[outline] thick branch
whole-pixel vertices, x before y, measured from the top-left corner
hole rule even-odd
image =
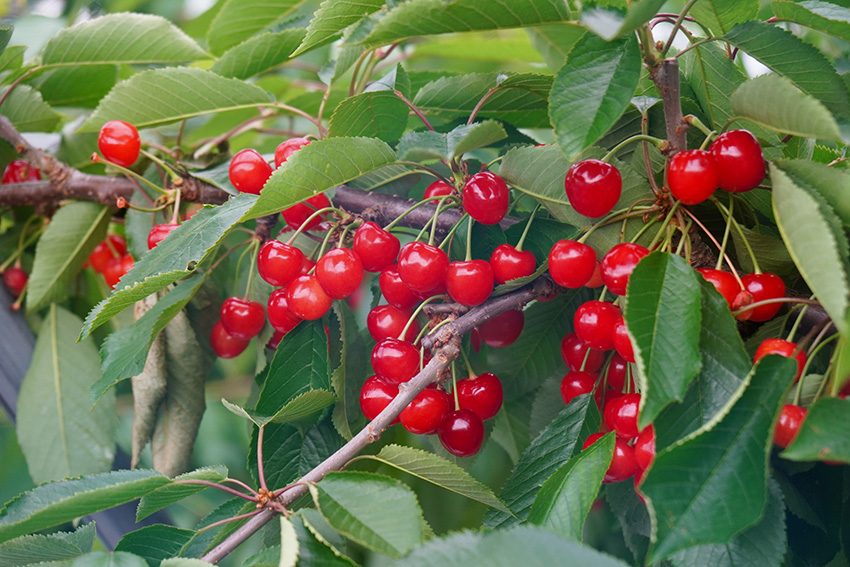
[[[683,120],[680,93],[680,76],[678,60],[673,58],[663,60],[659,66],[650,69],[650,75],[661,94],[665,115],[667,139],[671,145],[670,153],[672,154],[687,149],[686,142],[686,137],[688,126]]]

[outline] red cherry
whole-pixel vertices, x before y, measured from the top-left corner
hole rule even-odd
[[[103,124],[98,137],[98,145],[100,152],[106,160],[123,167],[128,168],[132,166],[138,158],[140,151],[140,138],[135,126],[121,120],[113,120]]]
[[[629,277],[637,264],[641,259],[649,254],[649,250],[642,246],[634,243],[620,243],[611,248],[601,261],[601,273],[603,281],[610,291],[618,295],[625,295]]]
[[[230,336],[238,339],[249,340],[260,333],[265,323],[266,316],[265,311],[260,303],[236,297],[230,297],[223,302],[220,313],[222,325]]]
[[[167,224],[160,224],[154,225],[149,233],[147,242],[149,250],[155,247],[180,225],[176,223],[169,223]]]
[[[731,311],[736,311],[753,303],[754,301],[753,295],[748,291],[742,289],[736,296],[731,306]],[[752,315],[752,310],[748,309],[735,315],[736,320],[741,321],[749,321]]]
[[[126,242],[124,238],[116,234],[109,234],[106,239],[97,245],[89,257],[88,262],[96,272],[103,273],[109,260],[113,258],[118,258],[126,254],[127,248]]]
[[[623,393],[611,388],[604,389],[600,387],[594,391],[594,399],[599,410],[604,412],[603,408],[612,401],[620,397],[622,397]]]
[[[434,197],[440,197],[449,195],[454,191],[454,187],[446,183],[441,180],[437,180],[430,184],[426,189],[422,200]],[[438,203],[440,199],[432,199],[432,203]]]
[[[272,350],[276,350],[282,340],[287,333],[276,329],[275,329],[271,337],[267,343],[265,348]]]
[[[655,442],[654,427],[651,425],[642,430],[636,440],[634,445],[635,459],[639,467],[645,470],[650,466],[655,456]]]
[[[28,280],[28,273],[19,267],[14,266],[4,270],[2,277],[4,283],[14,297],[19,297],[23,291]]]
[[[438,430],[438,436],[444,448],[455,456],[464,457],[474,455],[479,451],[484,439],[484,427],[482,421],[475,412],[465,409],[459,409],[448,414],[441,424]]]
[[[712,283],[717,290],[724,298],[731,308],[734,303],[737,296],[742,290],[741,286],[732,274],[724,271],[707,268],[703,268],[696,270],[702,275],[706,281]]]
[[[472,176],[463,187],[463,209],[474,219],[483,224],[496,224],[504,218],[510,203],[510,193],[504,179],[495,174],[488,171],[483,171]]]
[[[330,206],[330,202],[327,196],[323,192],[309,198],[305,202],[299,203],[283,210],[281,214],[288,226],[295,230],[301,227],[307,220],[312,215],[319,210]],[[325,213],[315,217],[306,224],[304,230],[311,230],[320,224],[325,219]]]
[[[493,272],[496,284],[503,284],[508,281],[533,274],[536,268],[536,260],[534,254],[528,251],[521,251],[516,249],[513,245],[507,244],[502,244],[497,247],[491,255],[490,262]]]
[[[621,316],[615,325],[613,331],[613,345],[618,354],[628,362],[635,363],[635,358],[633,346],[630,336],[629,338],[627,327],[624,318]]]
[[[560,240],[551,248],[548,259],[548,268],[553,280],[558,285],[572,289],[581,287],[588,283],[594,272],[597,263],[595,250],[585,244],[570,240]]]
[[[360,398],[360,404],[361,410],[366,418],[371,421],[392,402],[398,393],[398,385],[386,382],[377,376],[372,376],[366,380],[361,389]]]
[[[229,168],[229,178],[232,184],[238,191],[253,194],[259,194],[268,179],[272,173],[272,168],[266,161],[256,150],[250,149],[243,149],[234,156],[231,160]]]
[[[492,268],[486,260],[470,260],[468,261],[456,261],[450,263],[446,274],[445,283],[448,293],[455,302],[468,306],[480,305],[490,296],[494,287],[494,278]]]
[[[371,354],[371,363],[376,374],[388,382],[399,383],[408,381],[419,372],[420,358],[419,351],[413,344],[393,338],[386,338],[377,343]]]
[[[610,303],[593,300],[580,305],[574,316],[574,328],[576,333],[581,341],[591,347],[600,350],[609,350],[613,348],[613,336],[614,328],[621,315],[619,308]]]
[[[400,242],[396,237],[383,229],[374,222],[369,221],[360,226],[355,233],[353,244],[353,249],[360,257],[365,270],[371,272],[378,272],[396,261],[400,248]]]
[[[413,313],[408,310],[403,310],[391,305],[379,305],[372,309],[367,316],[367,327],[372,337],[376,341],[380,341],[386,338],[398,338]],[[414,341],[419,332],[419,326],[414,320],[403,339],[409,342]]]
[[[392,265],[383,269],[379,277],[379,285],[382,293],[388,303],[400,309],[409,309],[418,304],[420,300],[418,296],[404,283],[399,275],[397,265]]]
[[[302,147],[309,144],[311,141],[305,138],[296,137],[287,140],[279,144],[275,151],[275,169],[283,163],[287,161],[290,156]]]
[[[633,448],[628,445],[621,438],[616,438],[614,451],[611,464],[605,474],[603,482],[607,483],[620,482],[633,476],[640,470],[636,462]],[[594,443],[604,435],[604,433],[596,433],[589,436],[583,445],[583,449],[585,449]]]
[[[637,425],[639,404],[640,404],[641,395],[637,393],[630,393],[622,396],[607,403],[604,412],[604,423],[611,430],[615,431],[619,437],[626,439],[631,439],[638,436],[639,430]]]
[[[460,408],[474,411],[483,422],[490,419],[497,414],[502,405],[503,399],[503,389],[499,378],[494,374],[489,372],[457,381],[457,395]]]
[[[583,371],[571,371],[563,377],[560,387],[561,394],[565,404],[569,404],[574,398],[580,395],[592,392],[596,384],[597,376],[589,372]]]
[[[627,361],[618,354],[614,354],[611,359],[608,366],[606,376],[606,380],[608,387],[619,393],[625,392],[626,378],[629,373]],[[635,387],[633,375],[629,381],[629,385],[630,391],[634,391]]]
[[[670,191],[675,198],[687,205],[693,205],[703,202],[711,196],[719,184],[719,176],[717,164],[712,154],[704,150],[689,150],[677,153],[670,160],[667,167],[667,180]]]
[[[789,358],[795,358],[797,361],[797,373],[795,378],[795,382],[801,377],[806,361],[806,353],[801,349],[797,350],[797,344],[783,339],[775,338],[768,338],[763,341],[757,349],[754,358],[754,363],[759,361],[760,359],[769,354],[777,354]]]
[[[807,410],[796,405],[786,404],[782,409],[775,428],[773,440],[774,444],[782,448],[786,448],[796,437],[807,414]]]
[[[604,356],[602,352],[598,350],[590,348],[582,342],[574,332],[570,332],[563,337],[561,344],[561,353],[565,363],[569,369],[575,371],[582,370],[582,364],[584,364],[584,371],[592,373],[597,372],[601,367],[604,361]]]
[[[219,320],[213,327],[210,337],[210,343],[213,350],[218,357],[228,359],[236,357],[244,351],[250,342],[250,339],[239,339],[229,335]]]
[[[518,310],[509,310],[486,321],[478,327],[478,333],[481,340],[490,347],[497,348],[502,348],[514,343],[521,333],[524,326],[524,315],[522,311]]]
[[[781,298],[785,296],[785,285],[781,278],[774,274],[765,272],[760,274],[748,274],[742,277],[742,282],[746,291],[750,293],[753,298],[753,302],[758,302],[771,299]],[[782,306],[782,303],[774,303],[752,309],[750,319],[755,322],[761,322],[766,321],[774,317]]]
[[[269,322],[274,329],[279,332],[285,334],[292,330],[301,320],[289,308],[287,296],[287,289],[281,288],[275,290],[270,294],[267,305],[267,314]]]
[[[304,266],[304,253],[296,247],[276,240],[269,240],[261,246],[257,260],[257,267],[259,275],[267,282],[275,286],[285,286],[301,273]]]
[[[107,284],[113,290],[121,278],[133,267],[134,261],[130,255],[125,255],[123,256],[109,259],[102,273]]]
[[[15,159],[8,164],[4,170],[2,176],[2,184],[13,183],[18,183],[30,181],[36,181],[41,179],[40,172],[35,168],[30,165],[27,161],[19,159]]]
[[[709,147],[709,151],[715,159],[719,176],[719,187],[724,190],[734,192],[745,192],[757,187],[765,177],[765,163],[761,147],[755,137],[749,132],[745,130],[733,130],[721,134]]]
[[[349,296],[360,286],[363,276],[363,268],[360,258],[352,249],[336,248],[325,253],[316,263],[315,274],[319,283],[329,296],[334,299],[342,299]]]
[[[622,181],[621,176],[617,168],[610,164],[596,159],[588,159],[572,164],[565,177],[565,191],[570,203],[577,213],[587,217],[596,218],[601,217],[610,212],[619,200],[622,188]]]
[[[321,318],[330,308],[333,300],[323,289],[314,275],[300,275],[291,281],[287,287],[287,300],[290,310],[298,317],[305,320],[315,320]]]
[[[449,259],[445,252],[435,246],[416,241],[406,244],[401,248],[398,259],[398,272],[402,280],[412,291],[420,293],[427,293],[438,288],[444,284],[449,265]]]
[[[594,269],[593,274],[590,279],[585,285],[585,287],[593,289],[603,286],[604,284],[601,273],[601,262],[597,261]]]
[[[452,410],[449,396],[444,391],[427,388],[419,393],[401,412],[399,417],[403,427],[414,434],[431,434],[436,433],[446,415]]]

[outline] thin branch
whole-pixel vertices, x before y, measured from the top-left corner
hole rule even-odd
[[[656,67],[650,69],[650,76],[662,95],[662,99],[665,115],[667,138],[671,145],[670,154],[686,150],[686,137],[688,126],[683,120],[680,93],[680,77],[678,60],[674,58],[667,58]]]

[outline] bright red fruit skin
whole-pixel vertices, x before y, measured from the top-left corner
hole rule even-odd
[[[398,385],[389,383],[381,379],[377,376],[372,376],[366,380],[361,389],[360,398],[360,404],[361,410],[366,418],[371,421],[395,398],[398,393]]]
[[[30,165],[27,161],[19,159],[15,159],[8,164],[4,170],[2,176],[2,184],[13,183],[18,183],[30,181],[36,181],[41,179],[39,171]]]
[[[176,223],[169,223],[167,224],[160,224],[154,225],[149,233],[147,242],[149,250],[155,247],[180,225]]]
[[[725,299],[731,308],[738,294],[742,289],[738,282],[732,274],[724,271],[707,268],[702,268],[697,270],[703,277],[707,281],[713,284],[716,289]]]
[[[514,279],[531,275],[535,271],[536,265],[536,259],[533,253],[529,251],[521,251],[516,249],[513,245],[507,244],[502,244],[497,247],[491,255],[490,262],[493,272],[495,283],[500,285]]]
[[[305,202],[294,205],[282,211],[281,214],[288,226],[295,230],[303,226],[309,217],[319,210],[330,206],[330,202],[328,198],[323,192],[312,197],[308,198]],[[304,230],[311,230],[320,224],[326,215],[322,214],[315,217],[306,224]]]
[[[618,354],[614,354],[608,366],[605,378],[608,387],[619,393],[624,392],[626,385],[626,378],[628,374],[628,364],[624,358]],[[632,375],[629,386],[632,392],[634,390],[634,378]]]
[[[618,354],[625,360],[634,364],[635,360],[633,345],[629,336],[626,324],[624,318],[620,317],[614,327],[613,332],[613,345]]]
[[[580,305],[574,316],[574,328],[577,335],[582,342],[595,349],[604,351],[613,349],[613,334],[614,328],[621,314],[619,308],[610,303],[593,300]]]
[[[483,224],[490,225],[499,223],[506,215],[509,204],[509,189],[502,178],[490,172],[485,171],[474,175],[467,181],[462,193],[463,206],[467,213],[475,220]]]
[[[334,299],[342,299],[349,296],[359,287],[362,280],[364,271],[360,258],[353,250],[342,248],[336,248],[325,253],[316,263],[315,274],[319,283],[328,295]]]
[[[604,477],[603,482],[608,483],[621,482],[637,474],[640,469],[637,464],[633,448],[628,445],[621,438],[616,438],[614,452],[611,463]],[[596,433],[589,436],[583,445],[583,449],[585,449],[594,443],[604,435],[604,433]]]
[[[782,448],[786,448],[794,439],[797,435],[807,413],[807,409],[791,404],[785,404],[782,409],[775,428],[773,440],[774,444]]]
[[[450,195],[455,188],[447,184],[441,180],[437,180],[430,184],[426,189],[422,200],[434,197],[440,197]],[[440,199],[432,199],[432,203],[438,203]]]
[[[126,254],[127,248],[125,239],[119,235],[110,233],[107,237],[109,244],[106,239],[100,243],[95,247],[88,260],[92,267],[96,272],[103,273],[110,259],[120,257]],[[112,253],[114,248],[115,254]]]
[[[597,261],[592,275],[589,281],[585,285],[585,287],[593,289],[594,288],[602,287],[605,283],[602,281],[601,270],[601,262]]]
[[[771,273],[764,272],[760,274],[748,274],[742,277],[742,282],[746,291],[750,293],[753,298],[753,302],[757,302],[770,299],[777,299],[785,296],[785,284],[779,276]],[[751,310],[750,320],[756,322],[764,322],[774,317],[782,306],[781,302],[757,307]]]
[[[493,348],[503,348],[515,342],[521,333],[524,326],[524,315],[522,311],[516,310],[509,310],[483,323],[477,328],[479,336],[482,342]]]
[[[398,384],[409,380],[418,373],[420,360],[419,352],[415,346],[410,343],[393,338],[387,338],[377,343],[371,354],[371,362],[375,373],[386,381]]]
[[[571,371],[565,375],[561,382],[560,391],[565,404],[569,404],[576,396],[592,392],[596,384],[597,376],[589,372],[583,371]]]
[[[590,348],[582,342],[574,332],[570,332],[564,336],[561,343],[561,353],[565,363],[569,369],[575,371],[583,369],[581,367],[584,362],[584,371],[593,373],[600,369],[604,361],[604,356],[602,352],[598,350]]]
[[[262,245],[258,254],[257,263],[258,272],[263,280],[275,286],[285,286],[301,273],[304,265],[304,254],[299,248],[276,240],[269,240]]]
[[[409,309],[418,304],[420,300],[418,296],[403,282],[400,276],[396,264],[383,269],[379,277],[379,284],[382,294],[388,303],[400,309]]]
[[[639,467],[645,470],[650,466],[655,456],[655,441],[654,428],[650,425],[640,432],[634,444],[635,459]]]
[[[229,168],[229,178],[232,184],[238,191],[253,194],[259,194],[264,185],[272,173],[272,168],[256,150],[250,149],[243,149],[234,156],[231,160]]]
[[[693,205],[703,202],[711,196],[719,184],[719,176],[717,164],[713,156],[706,150],[689,150],[677,153],[671,158],[667,168],[667,180],[670,191],[675,198],[687,205]]]
[[[301,320],[291,310],[288,305],[287,292],[285,288],[275,289],[270,295],[267,304],[267,316],[270,324],[275,330],[285,334],[292,330]]]
[[[406,244],[401,248],[398,259],[398,273],[402,280],[412,291],[420,293],[427,293],[440,287],[444,284],[449,265],[449,259],[445,252],[434,246],[419,241]]]
[[[619,171],[611,164],[595,159],[588,159],[573,164],[569,169],[565,178],[565,191],[569,201],[575,211],[584,216],[595,218],[601,217],[610,212],[619,200],[622,188],[622,180]]]
[[[611,248],[604,256],[601,262],[601,272],[602,280],[609,290],[618,295],[625,295],[629,277],[637,264],[641,259],[649,254],[649,250],[642,246],[634,243],[620,243]]]
[[[228,359],[236,357],[243,352],[250,342],[250,338],[249,340],[235,338],[228,334],[221,322],[220,320],[214,326],[210,336],[210,343],[213,350],[218,357]]]
[[[436,432],[445,417],[451,410],[450,398],[444,391],[426,388],[417,395],[400,414],[399,417],[403,427],[414,434],[432,434]]]
[[[448,292],[452,299],[458,303],[468,306],[480,305],[490,296],[494,287],[494,278],[492,268],[486,260],[470,260],[450,262],[446,275],[445,284]]]
[[[570,240],[559,240],[550,250],[548,268],[553,280],[557,284],[566,288],[575,289],[586,285],[593,275],[596,265],[596,253],[592,248],[582,243]]]
[[[765,177],[765,163],[761,147],[755,137],[749,132],[745,130],[733,130],[720,134],[708,149],[717,163],[719,178],[719,187],[724,190],[732,192],[745,192],[757,187]]]
[[[794,357],[797,362],[797,373],[795,378],[795,382],[801,377],[806,361],[806,353],[801,348],[795,355],[794,352],[797,348],[797,344],[783,339],[775,338],[768,338],[763,341],[757,349],[754,358],[754,362],[758,362],[763,357],[769,354],[777,354],[789,358]]]
[[[374,222],[369,221],[360,226],[355,233],[353,241],[353,249],[359,256],[366,271],[373,272],[378,272],[396,261],[400,248],[400,242],[395,236],[384,230]]]
[[[482,420],[472,410],[460,409],[450,413],[445,417],[438,430],[438,436],[444,448],[455,456],[464,457],[474,455],[479,451],[484,439],[484,428]]]
[[[498,412],[502,405],[503,399],[503,388],[499,379],[494,373],[482,373],[476,377],[471,377],[457,381],[457,393],[460,408],[473,411],[483,421],[493,418]]]
[[[323,289],[314,275],[300,275],[291,281],[287,287],[287,300],[290,310],[298,317],[304,320],[315,320],[321,318],[330,308],[333,300]]]
[[[102,273],[107,284],[113,290],[121,278],[132,268],[134,261],[130,255],[125,255],[123,256],[109,259]]]
[[[121,120],[113,120],[103,124],[98,137],[98,148],[105,159],[120,166],[127,168],[131,167],[138,158],[140,151],[140,138],[135,126]]]
[[[279,144],[275,151],[274,158],[275,156],[275,169],[283,163],[294,153],[302,147],[309,144],[311,141],[305,138],[295,137],[297,138],[291,138]]]
[[[13,266],[4,270],[2,277],[4,283],[14,297],[19,297],[23,291],[28,280],[28,274],[22,268]]]
[[[619,437],[626,439],[631,439],[638,436],[639,430],[637,425],[639,404],[640,404],[641,395],[636,393],[630,393],[613,400],[606,404],[604,411],[604,422],[608,428],[615,431]]]
[[[265,322],[266,316],[265,311],[260,303],[236,297],[230,297],[223,302],[220,313],[222,325],[229,335],[238,339],[249,340],[260,333]]]
[[[367,327],[373,339],[378,342],[386,338],[398,338],[413,313],[408,310],[403,310],[391,305],[379,305],[372,309],[367,316]],[[412,342],[418,334],[419,330],[419,326],[414,320],[402,340]]]

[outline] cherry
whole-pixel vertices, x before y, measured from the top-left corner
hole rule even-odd
[[[582,342],[574,332],[570,332],[563,337],[561,344],[561,353],[565,363],[570,370],[582,370],[582,364],[584,364],[584,371],[592,373],[598,371],[601,367],[604,361],[604,356],[602,352],[598,350],[590,348]]]
[[[440,197],[449,195],[454,191],[454,187],[441,180],[436,180],[427,187],[424,194],[423,200],[434,197]],[[440,199],[432,199],[432,203],[438,203]]]
[[[304,266],[304,254],[299,248],[276,240],[269,240],[261,246],[257,260],[257,267],[259,275],[267,282],[275,286],[285,286],[301,273]]]
[[[381,291],[388,303],[400,309],[409,309],[418,304],[420,300],[418,296],[404,283],[399,275],[397,265],[392,265],[383,269],[379,277],[379,284]]]
[[[601,261],[601,275],[603,281],[610,291],[618,295],[625,295],[629,277],[637,264],[641,259],[649,254],[649,250],[642,246],[634,243],[620,243],[611,248]]]
[[[574,328],[577,335],[582,342],[591,347],[600,350],[609,350],[613,348],[613,330],[621,315],[620,310],[613,304],[596,300],[592,300],[584,303],[577,309],[574,318]]]
[[[693,205],[703,202],[711,196],[719,184],[719,175],[717,163],[710,152],[703,150],[689,150],[677,153],[670,160],[667,167],[667,180],[670,191],[675,198],[687,205]]]
[[[561,382],[560,391],[565,404],[569,404],[574,398],[580,395],[592,392],[596,384],[597,376],[589,372],[583,371],[571,371],[565,375]]]
[[[377,343],[371,354],[371,363],[376,374],[389,382],[398,383],[406,382],[418,373],[420,361],[419,351],[413,344],[394,338],[386,338]]]
[[[435,389],[426,388],[417,395],[399,415],[400,420],[404,428],[414,434],[433,434],[437,431],[445,417],[452,409],[449,396],[443,391]]]
[[[323,289],[314,275],[300,275],[291,281],[286,288],[288,305],[293,314],[304,320],[315,320],[321,318],[330,308],[333,300]]]
[[[281,214],[288,226],[295,230],[299,229],[307,220],[312,215],[318,210],[331,206],[327,196],[323,192],[309,198],[304,202],[292,206],[282,211]],[[311,230],[320,224],[325,218],[324,214],[315,217],[305,225],[304,230]]]
[[[228,359],[236,357],[244,351],[250,342],[250,339],[239,339],[229,335],[219,320],[213,327],[210,337],[210,343],[214,352],[218,357]]]
[[[594,159],[588,159],[572,164],[565,177],[565,189],[568,200],[577,213],[587,217],[597,218],[609,213],[620,199],[622,184],[621,176],[617,168],[606,162]]]
[[[763,341],[757,349],[754,358],[754,363],[759,361],[760,359],[769,354],[777,354],[789,358],[795,358],[797,362],[797,373],[795,378],[795,382],[801,377],[806,361],[806,353],[801,349],[797,351],[797,344],[783,339],[775,338],[768,338]]]
[[[231,160],[229,168],[229,178],[232,184],[238,191],[253,194],[260,194],[261,190],[272,173],[272,168],[260,154],[255,149],[243,149],[234,156]]]
[[[621,316],[617,321],[613,330],[613,345],[618,354],[626,361],[633,363],[635,362],[635,358],[633,346],[631,339],[628,334],[627,326],[623,317]]]
[[[639,467],[645,470],[650,466],[655,456],[655,440],[654,427],[651,425],[646,427],[641,431],[636,440],[634,445],[635,459]]]
[[[746,291],[752,295],[753,302],[757,302],[765,300],[781,298],[785,296],[785,285],[781,278],[774,274],[765,272],[760,274],[748,274],[742,277],[742,282]],[[774,303],[754,308],[751,311],[750,321],[761,322],[766,321],[774,317],[782,306],[782,303]]]
[[[597,260],[595,251],[585,244],[570,240],[560,240],[551,248],[548,259],[548,268],[553,280],[558,285],[572,289],[581,287],[588,283],[594,272]]]
[[[283,163],[287,161],[290,156],[302,147],[309,144],[311,141],[305,138],[295,137],[297,138],[291,138],[279,144],[276,149],[274,154],[275,160],[275,169]]]
[[[15,159],[10,162],[3,171],[2,180],[2,184],[13,183],[41,180],[40,172],[26,161],[19,159]]]
[[[517,250],[513,245],[507,244],[502,244],[497,247],[491,255],[490,262],[496,284],[503,284],[511,280],[523,277],[528,276],[534,273],[536,266],[536,258],[532,252],[521,250]]]
[[[3,272],[2,277],[4,283],[14,297],[19,297],[23,291],[28,280],[28,273],[16,265],[12,267],[8,268]]]
[[[606,380],[608,387],[613,389],[619,393],[624,392],[626,387],[626,378],[628,374],[628,362],[618,354],[614,354],[611,359],[608,366],[606,376]],[[634,378],[630,376],[629,384],[630,390],[634,392]]]
[[[807,414],[807,410],[801,407],[790,404],[785,404],[782,409],[775,428],[773,440],[774,444],[782,448],[786,448],[796,437]]]
[[[392,305],[379,305],[372,309],[367,316],[367,327],[372,337],[375,341],[380,341],[386,338],[398,338],[408,321],[412,315],[412,311],[400,309]],[[411,342],[415,339],[419,332],[419,325],[414,321],[409,328],[403,339],[407,341]]]
[[[371,272],[378,272],[396,261],[400,248],[400,242],[395,236],[386,231],[374,222],[369,221],[360,226],[355,233],[353,241],[353,249],[361,259],[364,270]]]
[[[585,285],[585,287],[593,289],[603,286],[604,284],[601,273],[601,262],[597,261],[594,269],[593,274],[590,279]]]
[[[167,224],[160,224],[154,225],[149,233],[147,242],[149,250],[155,247],[180,225],[176,223],[169,223]]]
[[[292,330],[302,320],[289,309],[287,294],[287,289],[281,288],[273,291],[270,295],[267,304],[267,314],[269,322],[274,329],[279,332],[285,334]]]
[[[734,303],[737,296],[742,290],[741,286],[736,279],[731,273],[720,270],[705,268],[696,270],[702,275],[706,281],[710,282],[724,298],[731,308]]]
[[[110,258],[107,262],[102,273],[107,284],[110,288],[114,289],[117,284],[124,275],[133,267],[134,261],[131,255],[124,255],[120,257]]]
[[[286,333],[282,331],[275,329],[272,336],[266,344],[266,348],[272,350],[276,350]]]
[[[609,402],[604,409],[604,422],[608,428],[615,431],[620,438],[631,439],[638,436],[639,432],[637,423],[639,406],[641,398],[641,395],[637,393],[629,393]]]
[[[126,254],[127,248],[126,242],[124,238],[116,234],[109,234],[106,239],[96,246],[88,259],[89,263],[96,272],[103,273],[109,260],[113,258],[120,257]]]
[[[342,299],[352,294],[361,284],[364,270],[360,258],[353,250],[342,248],[336,248],[325,253],[316,263],[315,274],[320,285],[332,299]]]
[[[765,163],[761,147],[755,137],[749,132],[745,130],[732,130],[721,134],[709,147],[709,151],[716,161],[719,177],[719,187],[724,190],[734,192],[745,192],[757,187],[765,177]]]
[[[510,203],[510,193],[504,179],[495,174],[488,171],[483,171],[472,176],[463,187],[463,209],[474,219],[483,224],[496,224],[504,218]]]
[[[503,399],[503,390],[501,382],[495,374],[488,372],[461,380],[456,383],[458,400],[460,408],[473,411],[483,421],[493,418],[498,412],[502,405]]]
[[[474,455],[479,451],[484,439],[484,427],[482,421],[475,412],[467,409],[460,409],[450,413],[445,417],[438,430],[438,436],[445,449],[455,456],[464,457]]]
[[[490,296],[494,287],[494,281],[493,270],[486,260],[477,260],[459,261],[451,262],[446,273],[445,283],[448,293],[455,302],[468,306],[480,305]]]
[[[635,459],[634,449],[628,445],[621,438],[616,438],[614,452],[612,457],[612,461],[607,470],[603,480],[604,483],[609,483],[620,482],[634,476],[640,470]],[[583,445],[583,449],[585,449],[594,443],[604,435],[604,433],[596,433],[589,436]]]
[[[599,410],[603,411],[603,407],[607,407],[607,404],[623,395],[623,392],[610,388],[604,389],[600,387],[594,391],[594,399]]]
[[[398,385],[386,382],[377,376],[373,375],[366,380],[361,388],[360,399],[360,404],[361,410],[365,417],[370,421],[374,420],[398,394]]]
[[[260,333],[265,322],[266,315],[263,307],[260,303],[237,297],[229,297],[223,302],[220,313],[222,325],[229,335],[238,339],[249,340]]]
[[[398,259],[398,273],[404,283],[414,292],[427,293],[437,289],[444,284],[449,266],[449,259],[445,252],[435,246],[422,242],[415,241],[404,245],[400,251]]]
[[[98,137],[98,145],[100,152],[106,160],[123,167],[128,168],[132,166],[138,158],[141,146],[139,134],[135,126],[121,120],[113,120],[103,124]]]
[[[486,321],[477,327],[480,340],[491,347],[498,348],[502,348],[514,343],[521,333],[524,326],[524,315],[522,311],[518,310],[509,310]]]
[[[736,295],[731,307],[731,311],[737,311],[753,303],[754,301],[753,295],[748,291],[743,289]],[[736,320],[741,321],[749,321],[752,315],[752,310],[748,309],[735,315]]]

